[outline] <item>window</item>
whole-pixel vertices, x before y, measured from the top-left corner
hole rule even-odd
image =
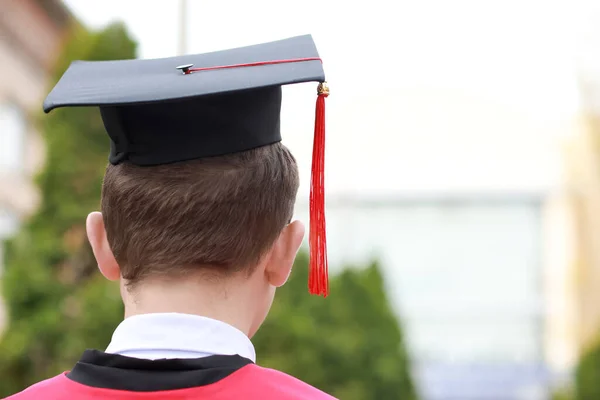
[[[23,164],[25,136],[26,130],[26,123],[24,114],[19,107],[14,104],[8,103],[0,104],[0,169],[16,170],[20,170]]]

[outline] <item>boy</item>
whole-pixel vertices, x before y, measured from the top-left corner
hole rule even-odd
[[[49,95],[44,105],[46,112],[61,106],[99,106],[112,147],[103,185],[101,211],[89,214],[86,225],[88,237],[100,270],[107,279],[119,281],[126,318],[117,328],[106,351],[87,350],[71,371],[32,386],[9,399],[155,399],[264,400],[333,399],[329,395],[280,372],[257,367],[251,339],[265,319],[277,288],[285,283],[304,235],[304,226],[298,221],[291,222],[298,185],[298,170],[294,158],[282,144],[279,129],[282,84],[325,80],[321,62],[310,35],[281,41],[201,55],[167,59],[74,63]],[[323,202],[324,97],[328,94],[322,85],[317,106],[311,199],[311,293],[327,295]]]

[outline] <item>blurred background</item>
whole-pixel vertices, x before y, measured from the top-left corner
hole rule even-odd
[[[69,368],[87,346],[104,348],[121,316],[118,291],[99,280],[82,230],[85,214],[97,208],[108,143],[95,110],[64,110],[42,117],[41,101],[72,59],[153,58],[198,53],[253,44],[311,33],[317,43],[332,92],[327,104],[327,225],[333,291],[327,300],[309,298],[305,287],[306,257],[301,255],[289,286],[282,291],[271,316],[255,340],[260,364],[283,369],[342,399],[480,400],[600,399],[600,24],[600,2],[593,0],[447,0],[343,2],[302,1],[107,0],[0,0],[0,237],[1,295],[0,327],[0,397]],[[284,88],[282,127],[284,142],[298,158],[302,181],[296,216],[308,224],[308,196],[315,94],[315,86],[301,85]]]

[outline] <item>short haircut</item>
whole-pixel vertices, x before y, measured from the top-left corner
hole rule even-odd
[[[149,277],[182,277],[202,269],[210,268],[226,273],[252,268],[272,246],[282,230],[291,221],[299,183],[297,163],[289,150],[279,142],[240,153],[157,166],[137,166],[127,162],[107,167],[102,190],[102,209],[108,242],[121,269],[122,276],[131,285]]]

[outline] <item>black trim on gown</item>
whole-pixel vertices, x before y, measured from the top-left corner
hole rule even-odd
[[[203,358],[191,359],[169,359],[147,360],[106,353],[96,350],[86,350],[67,377],[74,381],[87,386],[126,391],[149,392],[190,388],[208,385],[222,380],[241,368],[253,362],[238,355],[216,355]]]

